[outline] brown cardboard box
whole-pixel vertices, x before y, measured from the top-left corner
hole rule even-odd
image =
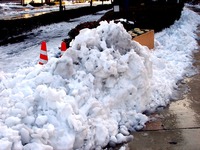
[[[141,44],[142,45],[146,46],[150,49],[153,49],[154,47],[154,30],[151,30],[143,34],[137,36],[132,39],[134,40]]]

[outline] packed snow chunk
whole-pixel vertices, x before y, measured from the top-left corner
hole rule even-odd
[[[5,140],[7,139],[3,140],[5,139],[0,139],[0,149],[3,150],[11,150],[12,144],[12,142]]]
[[[112,136],[110,137],[109,146],[114,147],[116,146],[117,142],[117,138],[114,136]]]
[[[36,124],[37,125],[41,127],[42,126],[47,122],[48,118],[47,116],[42,115],[38,115],[38,117],[37,117],[35,122]]]
[[[22,118],[27,116],[27,106],[24,104],[20,102],[18,103],[16,103],[14,108],[11,109],[10,113],[12,116],[21,117]]]
[[[23,145],[24,145],[30,142],[31,136],[30,138],[30,133],[27,129],[23,128],[20,130],[21,140]]]
[[[87,138],[87,136],[89,131],[90,130],[86,129],[82,131],[77,133],[75,137],[75,141],[73,147],[73,149],[81,149],[83,147],[84,143]]]
[[[59,102],[65,99],[66,95],[65,91],[61,89],[62,90],[58,90],[54,88],[50,88],[45,85],[39,85],[36,89],[35,98],[38,99],[39,107],[44,110],[51,108],[52,109],[56,109],[57,107],[57,102]]]
[[[37,66],[31,70],[26,76],[26,79],[32,79],[37,77],[40,72],[42,68],[41,67],[37,67]],[[30,68],[31,68],[31,67],[30,66]]]
[[[33,79],[35,79],[35,83],[38,84],[47,84],[52,82],[53,80],[52,74],[49,72],[41,72]]]
[[[12,149],[15,150],[23,150],[23,146],[21,141],[15,141],[13,144]]]
[[[51,140],[50,142],[54,149],[57,150],[72,150],[73,148],[73,147],[75,140],[75,133],[70,129],[66,127],[64,128],[62,128],[57,130],[57,134],[52,136]]]
[[[122,24],[120,23],[117,24],[112,21],[108,24],[106,21],[102,21],[101,23],[100,21],[100,25],[101,26],[97,27],[97,31],[100,39],[100,41],[105,41],[107,45],[107,48],[111,48],[112,47],[116,50],[118,50],[121,54],[125,54],[128,50],[129,51],[132,46],[132,39],[130,35],[124,28]]]
[[[120,126],[120,130],[119,128],[120,133],[121,133],[126,136],[128,136],[130,134],[128,130],[125,126]]]
[[[17,117],[9,116],[11,117],[9,117],[5,120],[5,124],[9,127],[11,127],[20,123],[21,121],[21,119]]]
[[[77,36],[73,42],[72,47],[72,49],[81,50],[84,48],[82,47],[86,47],[90,49],[96,48],[100,50],[101,51],[112,47],[116,50],[119,50],[120,53],[123,54],[130,50],[132,46],[132,40],[130,34],[128,34],[121,23],[116,24],[112,21],[109,23],[105,21],[101,21],[99,26],[95,29],[85,29],[81,30],[79,36]]]
[[[100,124],[96,126],[96,134],[95,138],[96,144],[103,147],[107,145],[110,139],[109,140],[109,136],[108,129],[102,124]]]
[[[33,125],[33,124],[35,121],[35,117],[33,116],[27,116],[23,118],[22,121],[24,124],[29,125]],[[32,108],[32,107],[31,106],[31,108]]]
[[[61,77],[69,79],[74,73],[75,71],[73,66],[73,62],[72,58],[66,56],[62,56],[62,58],[57,61],[55,67],[54,74],[56,75],[60,75]]]
[[[116,135],[117,141],[117,143],[121,143],[126,142],[126,136],[124,136],[124,135],[120,133]]]
[[[100,47],[99,42],[100,41],[95,39],[99,39],[99,35],[97,33],[96,35],[96,30],[93,30],[86,28],[84,30],[83,28],[80,32],[80,35],[82,35],[82,36],[78,36],[74,39],[76,40],[72,42],[74,43],[72,44],[76,43],[76,45],[75,49],[76,49],[80,50],[82,47],[93,48],[95,44],[96,47]],[[81,37],[83,36],[86,38],[83,38]],[[71,47],[75,48],[73,46]],[[75,42],[77,42],[78,40],[78,43]]]

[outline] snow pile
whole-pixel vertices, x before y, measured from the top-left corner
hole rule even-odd
[[[71,48],[59,59],[54,58],[44,67],[38,66],[31,68],[20,70],[14,74],[10,74],[5,75],[1,72],[1,82],[0,87],[1,91],[1,96],[4,100],[1,103],[1,136],[0,146],[11,147],[14,149],[28,149],[32,148],[37,149],[70,149],[74,148],[91,149],[97,147],[105,147],[108,143],[115,144],[131,140],[133,138],[129,134],[128,130],[141,129],[148,118],[141,113],[146,109],[150,99],[151,62],[149,60],[149,53],[148,49],[132,41],[131,37],[125,30],[121,24],[102,22],[100,26],[95,29],[85,29],[81,31],[80,35],[76,37]]]
[[[152,100],[151,107],[164,106],[169,103],[169,100],[177,97],[174,91],[178,89],[177,81],[182,80],[184,76],[189,76],[194,75],[196,71],[192,64],[193,64],[193,54],[194,50],[198,48],[198,44],[196,40],[197,36],[194,32],[196,31],[198,26],[200,22],[200,16],[196,13],[189,9],[185,7],[182,13],[181,18],[177,21],[171,27],[166,29],[159,33],[156,33],[155,38],[155,51],[153,51],[152,59],[153,67],[153,77],[151,87],[152,85]]]
[[[184,9],[180,20],[168,29],[156,34],[156,45],[154,51],[150,51],[147,47],[144,47],[133,41],[120,23],[116,24],[112,22],[101,22],[100,26],[94,29],[83,29],[73,42],[71,47],[67,50],[61,58],[50,58],[49,62],[44,66],[37,65],[33,67],[23,68],[14,73],[7,73],[0,71],[0,147],[3,149],[24,150],[28,149],[43,150],[60,149],[64,150],[71,149],[100,149],[109,144],[113,146],[118,143],[130,141],[133,138],[128,131],[134,131],[142,128],[148,119],[143,113],[145,111],[153,111],[159,106],[165,106],[168,102],[173,93],[174,89],[177,88],[176,82],[182,79],[184,75],[191,71],[192,63],[192,52],[197,45],[194,33],[196,27],[200,21],[200,17],[195,13],[188,9]]]

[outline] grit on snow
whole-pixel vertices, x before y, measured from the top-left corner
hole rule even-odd
[[[19,43],[0,47],[1,54],[0,61],[1,66],[0,79],[0,146],[2,149],[25,150],[31,149],[38,150],[46,150],[57,149],[61,150],[80,149],[101,149],[109,144],[113,146],[116,144],[126,142],[134,139],[129,131],[135,131],[144,127],[149,118],[143,112],[153,112],[158,106],[167,106],[177,87],[177,81],[182,80],[184,76],[196,72],[192,65],[193,59],[192,55],[197,47],[196,37],[195,32],[200,21],[200,16],[185,6],[180,19],[170,27],[155,35],[155,49],[151,50],[133,41],[121,23],[108,22],[104,21],[95,29],[83,29],[60,59],[54,57],[58,51],[58,45],[64,36],[63,31],[68,32],[69,28],[68,23],[63,23],[46,26],[32,32],[40,37],[36,42],[32,39]],[[40,46],[38,42],[43,39],[59,32],[60,37],[54,37],[47,40],[47,45],[49,60],[47,64],[42,66],[38,64]],[[59,26],[63,32],[57,30]]]

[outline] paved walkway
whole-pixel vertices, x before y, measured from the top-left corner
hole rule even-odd
[[[200,150],[200,73],[185,80],[190,89],[189,93],[186,94],[182,100],[175,101],[170,104],[167,108],[157,113],[152,116],[155,120],[147,124],[145,129],[139,132],[134,132],[134,139],[128,146],[130,150]],[[195,60],[196,60],[194,64],[200,72],[200,47],[197,54],[196,52],[195,56]],[[200,46],[200,26],[199,26],[197,36],[198,34],[198,42]]]

